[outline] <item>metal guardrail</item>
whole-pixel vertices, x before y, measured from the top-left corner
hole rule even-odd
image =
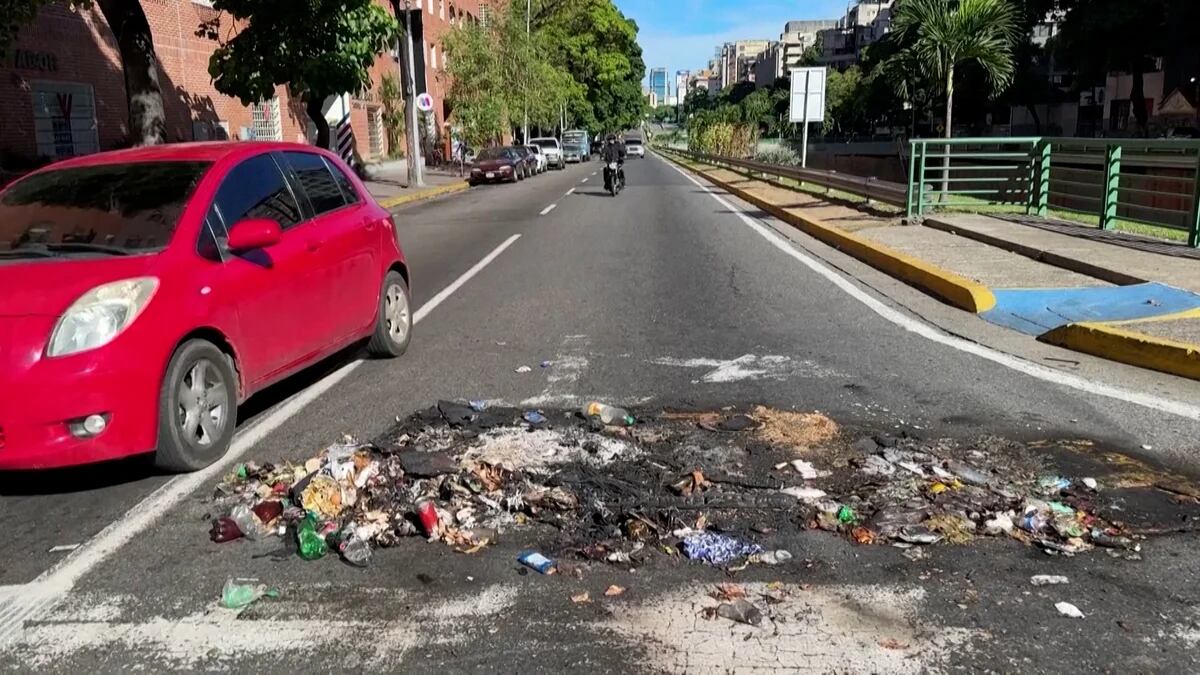
[[[989,206],[1017,206],[1030,215],[1047,216],[1051,209],[1092,216],[1100,229],[1113,230],[1121,220],[1187,232],[1189,246],[1200,247],[1200,141],[1026,137],[1000,138],[912,139],[905,210],[912,216],[936,209]]]
[[[902,207],[906,205],[907,190],[905,185],[870,177],[863,177],[832,171],[794,167],[733,158],[671,148],[659,147],[659,151],[667,151],[710,164],[740,169],[756,174],[786,178],[862,196],[869,201],[877,201]]]

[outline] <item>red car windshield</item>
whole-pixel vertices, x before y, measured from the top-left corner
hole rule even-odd
[[[136,253],[165,248],[169,242],[184,208],[198,182],[210,165],[206,162],[155,162],[151,163],[104,165],[53,170],[33,175],[16,183],[0,195],[0,255],[8,257],[47,252],[54,255],[102,252],[117,254]]]

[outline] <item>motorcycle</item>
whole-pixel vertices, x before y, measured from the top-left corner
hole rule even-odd
[[[605,184],[611,195],[615,197],[624,186],[624,177],[620,162],[609,162],[605,168]]]

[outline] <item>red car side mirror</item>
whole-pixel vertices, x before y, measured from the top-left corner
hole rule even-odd
[[[230,232],[227,245],[230,251],[237,253],[242,253],[271,246],[280,242],[282,235],[282,229],[278,222],[264,218],[250,218],[236,223]]]

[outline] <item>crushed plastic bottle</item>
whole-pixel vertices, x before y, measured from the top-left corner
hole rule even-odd
[[[793,559],[792,554],[786,550],[782,549],[771,551],[755,556],[757,560],[764,564],[773,566],[785,563]]]
[[[344,560],[349,564],[358,567],[365,567],[369,565],[372,557],[372,550],[369,543],[364,539],[354,536],[342,542],[339,547],[339,552]]]
[[[636,423],[636,419],[625,409],[612,406],[598,402],[593,401],[584,406],[581,411],[584,417],[589,418],[598,418],[604,425],[632,426]]]
[[[237,527],[246,538],[252,540],[256,540],[261,537],[265,529],[262,523],[250,508],[244,505],[237,505],[231,512],[229,518],[236,523]]]
[[[297,529],[297,536],[300,557],[306,560],[316,560],[325,556],[328,551],[328,545],[324,538],[317,531],[317,521],[314,515],[309,513],[299,523]]]

